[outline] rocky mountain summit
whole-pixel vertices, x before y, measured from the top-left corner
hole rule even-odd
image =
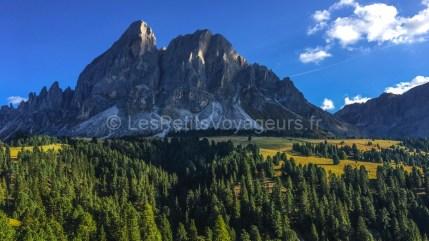
[[[69,88],[62,90],[56,82],[49,89],[43,88],[39,94],[31,93],[27,101],[20,104],[18,108],[2,107],[0,111],[0,138],[8,138],[19,133],[68,136],[103,137],[143,134],[148,135],[163,135],[175,129],[172,120],[179,120],[191,129],[208,128],[235,129],[267,129],[258,120],[272,120],[295,124],[287,128],[288,133],[305,133],[331,135],[353,135],[357,133],[353,127],[338,120],[330,114],[309,103],[288,78],[281,80],[269,69],[261,65],[249,63],[233,49],[232,45],[222,35],[214,34],[207,30],[200,30],[190,34],[179,36],[171,41],[167,48],[162,49],[156,48],[156,38],[152,29],[144,21],[138,21],[131,24],[118,40],[104,53],[91,62],[80,75],[75,90]],[[159,124],[146,128],[140,127],[143,121],[152,121]],[[311,127],[316,119],[321,128],[316,130]],[[206,123],[197,127],[192,125],[196,120]],[[215,125],[229,120],[230,126]],[[297,119],[301,124],[296,125]]]
[[[365,103],[349,105],[344,108],[335,114],[336,117],[355,126],[361,130],[363,135],[374,137],[388,137],[392,138],[415,137],[429,137],[429,84],[425,84],[414,88],[401,95],[397,95],[388,93],[384,93],[377,98],[372,99]]]

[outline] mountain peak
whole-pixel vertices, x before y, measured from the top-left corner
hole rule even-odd
[[[149,37],[154,39],[155,41],[155,35],[151,27],[145,22],[141,20],[139,20],[130,24],[126,31],[125,30],[125,35],[132,36],[138,36],[142,38],[144,38]]]
[[[386,92],[384,92],[378,97],[383,98],[388,98],[396,96],[399,96],[397,94]]]
[[[58,81],[55,81],[51,86],[49,89],[49,92],[57,91],[61,91],[61,89]]]
[[[154,32],[150,26],[146,22],[139,20],[130,24],[126,31],[122,35],[115,45],[124,46],[131,46],[133,54],[137,55],[141,55],[149,50],[154,50],[156,47],[156,37]]]
[[[208,29],[198,29],[191,35],[200,35],[207,34],[212,35],[212,32]]]
[[[235,123],[243,121],[257,124],[255,120],[270,119],[281,120],[302,119],[305,127],[309,126],[311,115],[322,119],[325,123],[321,126],[323,130],[311,130],[316,135],[323,133],[335,133],[344,134],[348,127],[339,122],[330,115],[310,104],[296,88],[290,80],[282,81],[268,68],[256,64],[250,65],[235,51],[232,45],[224,36],[212,32],[207,29],[198,30],[193,33],[179,36],[171,41],[166,50],[157,50],[155,34],[149,25],[143,21],[134,21],[129,26],[112,46],[88,65],[80,75],[75,91],[68,89],[61,91],[59,84],[55,82],[49,90],[45,87],[39,96],[30,96],[28,103],[21,108],[19,113],[8,119],[8,128],[0,129],[0,138],[9,136],[15,133],[30,132],[36,128],[41,133],[48,133],[57,135],[98,137],[143,134],[147,135],[168,133],[172,127],[164,126],[154,129],[129,130],[125,126],[114,133],[106,125],[106,118],[114,114],[123,119],[127,116],[134,120],[153,120],[158,116],[167,115],[186,122],[197,117],[206,120],[220,121],[229,120]],[[281,131],[289,133],[302,133],[297,129],[288,128]],[[0,116],[12,116],[6,111],[2,111]],[[26,123],[26,119],[32,119],[35,123]],[[232,126],[225,129],[247,127]],[[7,122],[0,120],[0,125]]]

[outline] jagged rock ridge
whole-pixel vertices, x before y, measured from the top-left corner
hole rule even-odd
[[[158,134],[165,134],[172,130],[172,124],[164,122],[156,128],[131,130],[130,126],[136,127],[143,120],[163,120],[163,116],[191,123],[195,120],[207,121],[203,128],[215,128],[213,124],[228,120],[233,121],[232,129],[249,128],[262,128],[254,121],[272,119],[285,121],[297,119],[301,120],[303,128],[299,132],[323,133],[329,135],[353,135],[357,133],[354,128],[337,120],[330,114],[309,103],[288,78],[281,80],[270,70],[263,66],[249,63],[233,49],[232,45],[221,35],[202,30],[173,39],[166,49],[157,49],[156,38],[152,29],[141,20],[131,24],[121,37],[104,53],[89,64],[80,75],[75,90],[61,90],[57,82],[50,89],[44,88],[39,95],[31,93],[27,102],[23,103],[17,108],[3,107],[0,111],[0,138],[7,138],[19,133],[96,137],[119,136],[141,134],[149,135]],[[114,131],[105,124],[110,116],[118,116],[122,120],[121,127],[115,126]],[[308,130],[312,120],[320,119],[321,130]],[[247,121],[253,125],[245,127],[239,125],[240,121]]]
[[[364,135],[372,137],[388,137],[392,138],[417,137],[429,137],[429,84],[425,84],[414,88],[400,95],[386,93],[363,104],[355,104],[346,106],[341,110],[335,114],[336,117],[355,126],[361,130]]]

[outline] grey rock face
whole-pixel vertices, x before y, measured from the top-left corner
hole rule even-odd
[[[141,90],[146,88],[153,89],[158,83],[160,73],[158,65],[158,51],[156,48],[156,38],[151,28],[145,22],[138,21],[131,24],[127,30],[113,46],[103,54],[97,58],[84,69],[79,78],[72,104],[78,120],[84,120],[110,107],[120,101],[121,105],[139,103],[146,98],[139,95],[141,94],[149,94]]]
[[[361,129],[365,135],[376,137],[394,137],[398,138],[409,137],[429,137],[429,83],[415,88],[401,95],[397,95],[384,93],[379,97],[371,100],[363,104],[355,104],[347,106],[335,114],[336,117],[353,125]]]
[[[155,36],[151,28],[141,20],[131,24],[122,36],[104,53],[91,62],[81,73],[75,90],[67,89],[63,91],[56,82],[49,89],[45,88],[38,95],[31,93],[27,102],[22,104],[16,109],[4,107],[0,110],[0,137],[6,138],[20,132],[28,133],[73,136],[93,136],[98,137],[143,134],[165,134],[172,130],[172,122],[161,121],[165,115],[180,120],[190,125],[196,120],[207,120],[205,127],[216,128],[215,123],[224,120],[234,121],[230,129],[255,128],[257,120],[273,119],[278,121],[301,120],[306,130],[300,133],[324,133],[330,135],[353,135],[357,133],[354,128],[337,120],[330,114],[325,112],[309,103],[288,78],[280,80],[272,71],[263,66],[249,63],[233,49],[232,45],[221,35],[202,30],[173,39],[166,49],[157,49]],[[163,122],[154,129],[135,128],[141,121],[158,120]],[[120,117],[121,125],[109,129],[106,123],[112,115]],[[321,130],[308,130],[312,118],[321,120]],[[240,120],[253,123],[251,127],[241,127]]]

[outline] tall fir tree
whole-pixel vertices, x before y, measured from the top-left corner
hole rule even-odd
[[[232,241],[232,239],[227,226],[222,217],[222,216],[219,215],[216,219],[215,223],[214,232],[214,241]]]
[[[161,233],[160,232],[156,224],[155,219],[153,208],[150,204],[146,204],[144,208],[142,219],[142,236],[143,240],[148,241],[162,241]]]

